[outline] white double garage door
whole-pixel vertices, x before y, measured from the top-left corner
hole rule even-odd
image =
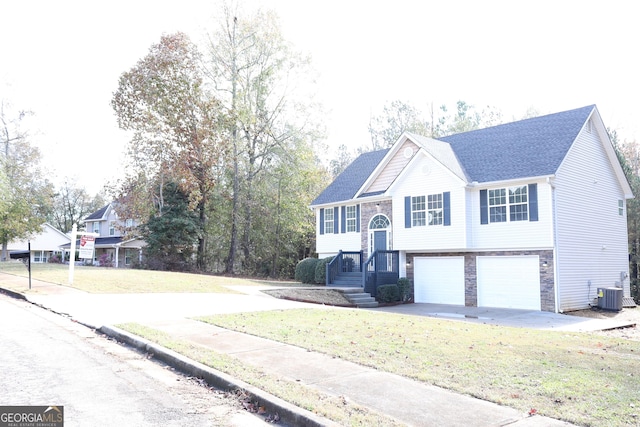
[[[477,297],[478,307],[510,308],[537,310],[541,309],[540,294],[539,256],[476,256]],[[415,257],[414,262],[414,295],[416,303],[427,303],[461,305],[465,305],[465,272],[464,257]]]

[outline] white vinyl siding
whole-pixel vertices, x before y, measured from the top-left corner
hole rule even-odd
[[[361,251],[361,234],[356,232],[342,233],[333,234],[333,227],[331,233],[320,234],[319,226],[320,222],[320,209],[316,209],[316,221],[317,225],[316,236],[316,250],[319,258],[336,255],[339,250],[348,251]],[[328,208],[324,210],[325,214],[329,211],[333,212],[333,208]]]
[[[557,230],[557,274],[560,291],[559,310],[586,309],[596,296],[597,288],[614,286],[628,270],[627,218],[625,211],[621,216],[619,210],[619,200],[624,200],[624,194],[615,176],[597,132],[588,133],[585,129],[579,136],[560,167],[555,182],[556,186]],[[627,297],[630,293],[628,277],[623,283]]]
[[[517,221],[495,222],[487,224],[481,224],[480,213],[480,189],[473,189],[469,190],[467,225],[469,232],[469,248],[480,250],[531,249],[551,249],[553,245],[553,225],[551,187],[545,180],[536,181],[537,187],[538,221]],[[508,198],[508,189],[520,187],[534,182],[529,181],[505,186],[507,200]],[[506,215],[510,217],[510,212],[507,208]]]
[[[447,170],[443,166],[426,155],[421,154],[419,158],[414,159],[410,170],[399,179],[393,186],[393,248],[397,250],[418,251],[431,251],[456,250],[465,248],[467,235],[465,222],[466,214],[466,191],[465,184]],[[431,198],[431,206],[433,213],[440,210],[437,200],[444,192],[449,192],[449,202],[450,226],[443,225],[405,228],[405,197],[425,196],[426,224],[429,224],[429,195],[436,196]],[[438,217],[434,221],[441,221]]]

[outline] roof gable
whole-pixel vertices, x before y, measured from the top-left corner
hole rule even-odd
[[[111,206],[111,204],[109,204],[96,211],[85,218],[85,221],[93,221],[100,220],[104,219],[106,214],[107,214],[109,209]]]
[[[373,172],[376,167],[384,157],[389,150],[386,149],[362,154],[351,163],[311,204],[312,206],[345,201],[353,199],[358,191]]]
[[[552,114],[444,137],[439,139],[450,144],[465,170],[471,181],[482,182],[500,181],[519,178],[551,175],[555,173],[584,125],[596,106],[591,105],[583,108]]]

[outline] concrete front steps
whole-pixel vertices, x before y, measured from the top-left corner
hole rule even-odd
[[[363,288],[352,287],[354,288],[341,288],[337,289],[354,305],[359,308],[374,308],[378,307],[378,302],[369,293],[365,293]]]

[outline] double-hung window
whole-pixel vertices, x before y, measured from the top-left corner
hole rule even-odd
[[[528,221],[528,206],[527,185],[524,186],[513,187],[509,188],[509,205],[510,221]]]
[[[489,190],[488,194],[489,206],[489,214],[490,222],[507,222],[506,215],[507,208],[506,195],[506,189],[501,189]]]
[[[443,198],[441,192],[440,194],[428,195],[427,200],[427,205],[429,225],[443,225]]]
[[[489,223],[501,222],[526,221],[529,219],[528,210],[528,197],[527,186],[521,186],[506,188],[488,190]]]
[[[110,221],[109,226],[109,234],[110,236],[114,236],[115,234],[115,228],[116,224],[115,221]]]
[[[334,232],[334,210],[332,209],[325,209],[324,212],[324,229],[325,233],[329,234]]]
[[[404,196],[404,214],[405,228],[409,228],[423,226],[451,226],[451,192],[442,192],[444,193],[433,194],[425,196]],[[487,190],[483,190],[485,195]]]
[[[345,214],[346,220],[346,232],[357,232],[357,210],[355,205],[352,206],[346,206]]]
[[[426,226],[426,211],[425,196],[415,196],[411,198],[412,227],[420,226]]]

